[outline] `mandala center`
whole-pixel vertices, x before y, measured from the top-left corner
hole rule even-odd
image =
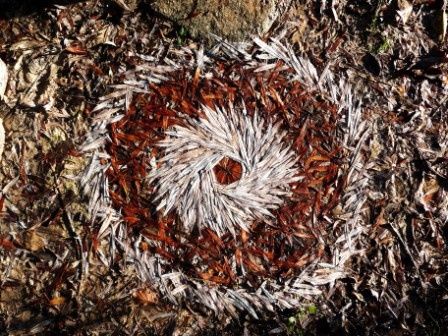
[[[286,131],[280,130],[280,123],[268,124],[256,113],[251,117],[233,108],[227,111],[218,107],[214,109],[202,105],[203,119],[186,119],[184,125],[177,125],[166,131],[166,137],[158,142],[157,146],[163,149],[159,167],[151,171],[149,182],[154,183],[156,195],[153,200],[157,204],[157,210],[163,209],[163,217],[175,210],[186,232],[191,232],[194,227],[212,229],[219,237],[230,232],[234,237],[238,229],[250,230],[250,226],[256,221],[268,220],[273,217],[273,213],[291,193],[290,184],[297,181],[296,152],[287,144]],[[220,189],[217,185],[225,186]]]
[[[241,179],[242,175],[242,165],[238,162],[228,157],[224,157],[213,167],[213,171],[217,180],[219,184],[227,185],[235,182]]]

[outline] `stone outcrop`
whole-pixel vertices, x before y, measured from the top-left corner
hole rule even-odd
[[[240,41],[246,39],[252,34],[264,34],[270,29],[273,23],[288,7],[292,0],[153,0],[151,6],[154,11],[188,29],[189,33],[194,37],[202,37],[207,39],[212,34],[235,41]]]

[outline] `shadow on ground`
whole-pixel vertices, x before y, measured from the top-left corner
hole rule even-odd
[[[9,19],[15,17],[26,16],[43,10],[53,5],[66,5],[75,3],[82,2],[82,0],[57,0],[59,1],[51,0],[0,0],[0,19]]]

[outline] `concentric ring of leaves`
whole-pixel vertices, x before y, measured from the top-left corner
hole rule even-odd
[[[297,81],[290,81],[292,69],[285,69],[280,62],[273,71],[256,73],[230,64],[218,64],[211,78],[199,80],[188,72],[179,72],[170,80],[150,88],[150,93],[139,93],[133,100],[124,117],[110,126],[110,136],[112,140],[107,149],[111,159],[111,166],[108,171],[110,191],[113,206],[121,211],[131,233],[142,234],[145,238],[139,248],[159,256],[171,265],[172,269],[181,269],[185,274],[211,282],[226,285],[250,283],[255,288],[266,278],[289,277],[316,260],[331,261],[324,244],[331,232],[331,214],[339,200],[343,179],[339,173],[342,151],[337,132],[337,107],[315,93],[307,90]],[[233,237],[229,232],[220,237],[217,232],[207,228],[187,233],[174,215],[170,214],[166,216],[157,211],[151,201],[155,194],[154,186],[146,186],[153,156],[159,159],[163,154],[156,144],[165,138],[165,130],[172,125],[186,125],[185,117],[204,118],[201,108],[202,104],[211,108],[230,104],[245,106],[250,116],[256,111],[262,111],[261,117],[271,123],[279,122],[285,133],[285,140],[291,143],[297,158],[298,176],[302,179],[291,184],[292,195],[288,202],[274,212],[275,220],[271,225],[261,220],[254,222],[250,231],[240,230]]]

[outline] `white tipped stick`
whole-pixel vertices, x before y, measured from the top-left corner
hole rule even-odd
[[[0,59],[0,101],[4,99],[4,96],[6,89],[8,78],[8,72],[7,67],[4,62]],[[4,147],[5,139],[5,133],[2,120],[0,117],[0,160],[2,155]]]

